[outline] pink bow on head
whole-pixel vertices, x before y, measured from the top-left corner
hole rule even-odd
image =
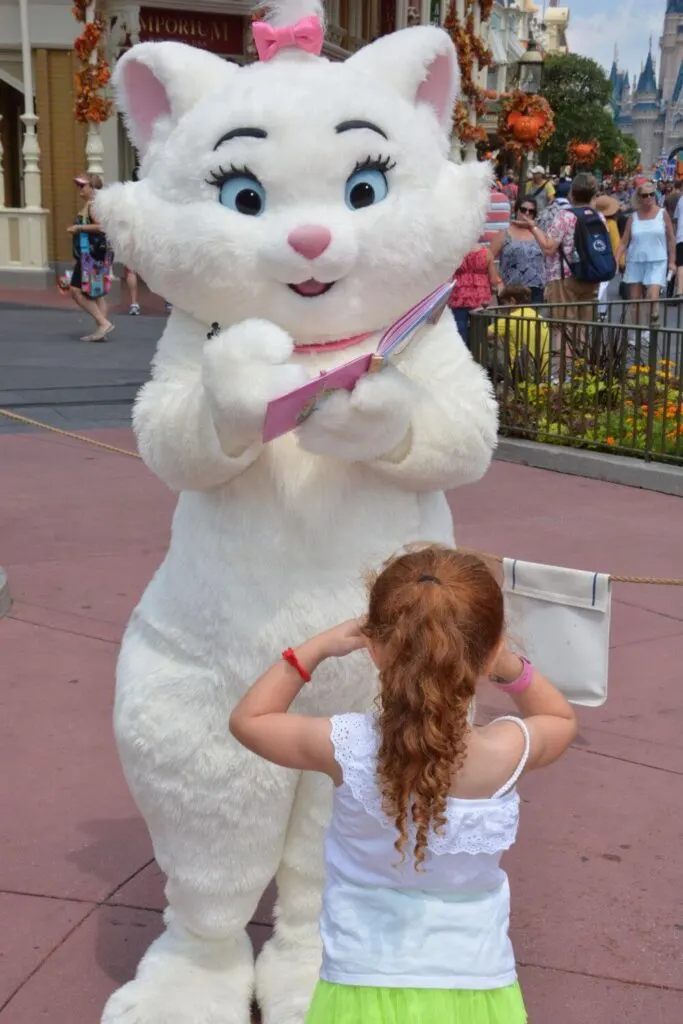
[[[278,27],[262,21],[253,23],[252,30],[254,41],[260,61],[268,61],[274,58],[279,51],[286,48],[297,48],[316,55],[320,55],[322,48],[324,36],[321,21],[317,16],[309,16],[292,25]]]

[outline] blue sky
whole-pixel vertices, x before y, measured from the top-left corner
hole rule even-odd
[[[618,44],[620,65],[632,75],[640,71],[641,62],[647,55],[649,34],[653,36],[653,55],[658,57],[658,42],[661,34],[666,6],[666,0],[558,0],[558,6],[568,6],[570,10],[569,34],[569,48],[571,52],[591,57],[609,69],[612,63],[614,44]],[[542,11],[543,0],[534,0]]]

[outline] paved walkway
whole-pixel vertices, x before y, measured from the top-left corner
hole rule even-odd
[[[129,317],[120,307],[111,314],[116,328],[106,343],[92,344],[79,340],[91,331],[92,320],[55,289],[48,293],[36,292],[36,302],[28,308],[21,304],[22,293],[14,293],[15,302],[5,302],[0,290],[0,408],[70,430],[128,426],[130,419],[130,407],[137,389],[149,376],[150,361],[166,320],[155,312],[152,295],[139,317]],[[0,433],[12,433],[23,428],[0,416]]]
[[[0,863],[0,1017],[3,1024],[96,1024],[107,994],[131,976],[141,954],[161,928],[162,880],[153,863],[149,840],[120,774],[110,726],[114,666],[122,627],[166,548],[173,499],[139,461],[41,432],[0,437],[3,495],[0,561],[8,570],[15,601],[10,617],[0,621],[0,818],[3,835]],[[513,891],[513,934],[532,1024],[679,1024],[683,1020],[681,794],[683,767],[683,589],[617,586],[615,592],[611,696],[604,709],[581,712],[581,735],[562,763],[523,781],[524,811],[520,842],[507,860]],[[480,484],[457,493],[454,508],[460,543],[524,558],[621,573],[683,576],[679,499],[498,463]],[[267,901],[250,929],[257,946],[270,931]],[[129,448],[133,442],[128,431],[102,431],[100,438]]]

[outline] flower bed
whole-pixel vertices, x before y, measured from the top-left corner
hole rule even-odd
[[[604,369],[593,373],[585,362],[577,359],[563,379],[543,382],[531,367],[521,374],[518,367],[498,384],[502,432],[511,436],[595,450],[609,451],[683,464],[683,384],[681,370],[670,360],[659,360],[653,373],[649,365],[633,365],[617,376]]]

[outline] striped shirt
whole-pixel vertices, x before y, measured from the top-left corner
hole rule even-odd
[[[505,231],[510,227],[511,213],[511,205],[506,195],[497,189],[491,189],[489,207],[485,228],[483,233],[479,240],[480,244],[488,246],[495,235],[501,231]]]

